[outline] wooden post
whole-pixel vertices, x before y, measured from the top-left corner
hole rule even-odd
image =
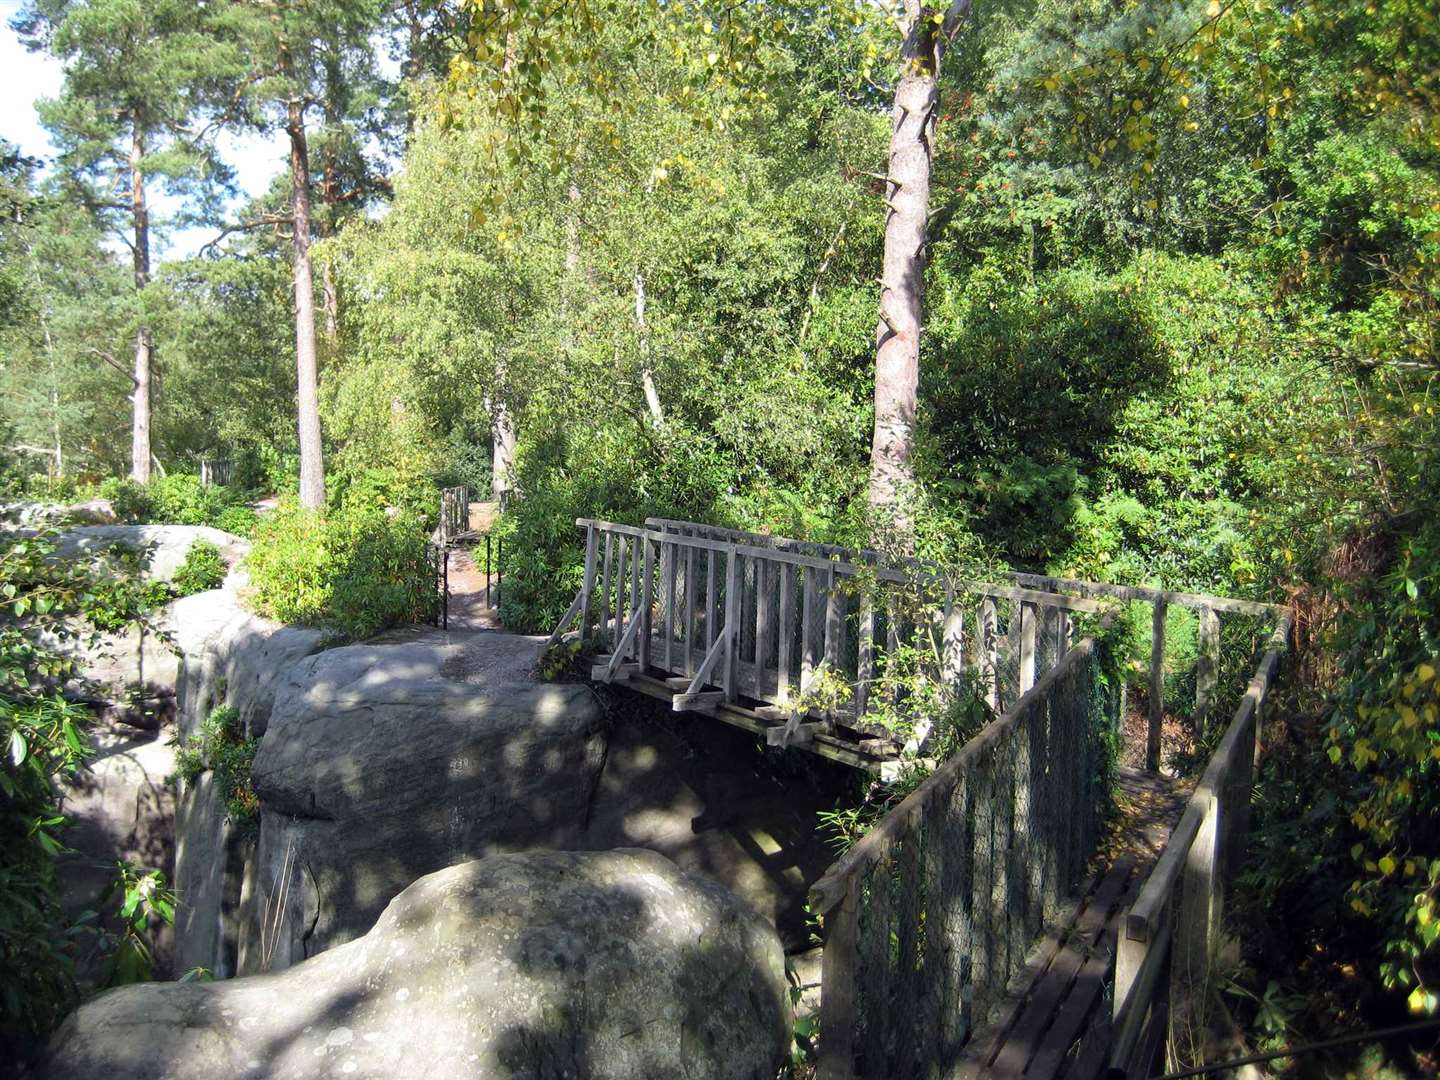
[[[1195,716],[1198,730],[1203,731],[1214,702],[1218,678],[1218,669],[1220,642],[1220,627],[1218,615],[1212,607],[1203,606],[1198,609],[1199,623],[1199,644],[1196,673],[1196,693]]]
[[[789,704],[793,634],[792,630],[793,614],[792,582],[795,571],[788,563],[779,562],[776,567],[780,575],[779,588],[779,629],[777,663],[777,703],[782,706]]]
[[[856,986],[859,881],[853,877],[840,903],[827,914],[824,920],[825,942],[822,960],[820,1038],[817,1077],[821,1080],[851,1080],[854,1076],[854,1041],[859,1019]]]
[[[997,665],[997,616],[994,598],[986,596],[982,601],[980,612],[980,631],[978,643],[981,658],[982,678],[986,687],[986,701],[994,711],[999,709],[999,683]]]
[[[855,695],[857,720],[863,717],[867,709],[871,683],[874,678],[874,659],[875,613],[872,599],[868,592],[860,597],[858,628],[857,686]]]
[[[614,535],[606,532],[604,544],[604,552],[602,568],[600,606],[599,615],[599,635],[602,640],[608,640],[610,632],[611,610],[611,592],[614,551]]]
[[[947,585],[942,636],[942,680],[945,686],[954,688],[963,674],[964,666],[964,617],[962,608],[955,600],[952,587]]]
[[[684,671],[687,676],[693,676],[695,670],[696,594],[695,548],[686,546],[685,551],[684,622],[685,658]]]
[[[1156,599],[1153,604],[1152,621],[1152,646],[1150,680],[1150,697],[1145,766],[1148,771],[1157,771],[1160,763],[1164,700],[1164,686],[1165,642],[1167,603],[1162,599]]]
[[[653,542],[647,537],[639,539],[644,549],[643,564],[643,578],[639,600],[641,619],[639,630],[639,653],[637,661],[641,675],[645,673],[650,665],[652,645],[655,554]]]
[[[802,695],[808,690],[814,666],[813,657],[814,646],[812,628],[815,611],[815,579],[817,572],[814,568],[808,566],[801,568],[797,566],[797,573],[803,573],[801,626],[800,691]]]
[[[826,616],[824,642],[824,661],[832,672],[838,673],[840,669],[840,657],[843,650],[844,627],[841,611],[841,597],[836,587],[837,575],[832,567],[826,573]]]
[[[629,611],[632,616],[639,609],[640,597],[641,566],[642,562],[641,551],[642,546],[648,548],[648,541],[640,538],[634,538],[629,543],[630,583]],[[632,651],[632,656],[639,657],[640,651],[637,633],[637,641]]]
[[[707,653],[714,644],[721,628],[717,621],[717,605],[718,601],[717,588],[716,553],[714,549],[708,549],[707,554],[705,603],[705,647]]]
[[[755,693],[758,699],[765,700],[765,676],[771,644],[772,622],[770,599],[769,564],[767,560],[755,559],[756,601]]]
[[[588,640],[590,633],[589,611],[595,580],[598,542],[599,538],[597,529],[592,525],[587,527],[587,541],[579,612],[581,641]]]
[[[664,628],[664,665],[667,673],[674,673],[675,617],[677,558],[679,551],[678,545],[662,541],[661,570],[664,580],[663,624]]]
[[[1036,654],[1038,611],[1035,604],[1024,601],[1020,606],[1020,635],[1018,677],[1018,695],[1022,696],[1035,684],[1036,668]]]
[[[1192,996],[1202,992],[1219,915],[1219,867],[1221,863],[1220,838],[1222,833],[1221,802],[1214,791],[1205,794],[1205,808],[1197,833],[1186,854],[1179,917],[1175,925],[1174,940],[1176,968]]]
[[[739,698],[739,657],[741,594],[743,576],[741,572],[741,555],[732,548],[727,554],[727,561],[724,632],[726,636],[724,678],[724,689],[726,700],[732,702]]]

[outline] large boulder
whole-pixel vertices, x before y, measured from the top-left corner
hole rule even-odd
[[[769,926],[720,886],[685,874],[661,855],[636,849],[607,852],[501,855],[451,867],[418,880],[393,900],[368,935],[280,973],[214,983],[144,984],[111,991],[77,1010],[55,1036],[41,1075],[58,1080],[146,1080],[164,1077],[370,1078],[590,1078],[771,1080],[787,1049],[788,1011],[781,945]]]
[[[257,925],[275,928],[267,948],[271,966],[281,967],[366,932],[390,900],[416,878],[448,865],[498,852],[578,847],[606,750],[600,704],[588,686],[540,684],[532,674],[544,641],[505,634],[473,635],[461,644],[438,632],[409,642],[345,646],[310,657],[284,670],[252,774],[262,810],[256,898]],[[253,947],[241,951],[241,971],[254,970],[259,952]]]
[[[161,870],[169,880],[173,870],[175,797],[168,780],[175,767],[174,746],[162,735],[127,734],[99,729],[91,736],[94,755],[83,768],[59,785],[59,809],[68,818],[63,838],[69,850],[58,859],[57,869],[65,907],[73,915],[100,907],[100,896],[115,881],[119,859],[140,868]],[[162,970],[169,970],[170,934],[163,934],[157,959]]]
[[[98,525],[71,529],[62,534],[56,541],[57,554],[65,558],[81,558],[100,553],[121,544],[149,554],[145,575],[148,580],[171,581],[196,541],[208,542],[219,548],[227,566],[232,567],[248,554],[250,545],[247,540],[214,527],[178,525]]]
[[[176,641],[182,656],[177,677],[177,721],[182,734],[193,734],[214,707],[224,704],[235,708],[245,732],[253,738],[266,732],[276,693],[288,668],[323,648],[327,635],[321,629],[284,625],[245,611],[236,592],[227,588],[183,599],[175,604]],[[192,602],[195,610],[179,614],[180,607]],[[185,633],[177,631],[181,624],[189,628]]]

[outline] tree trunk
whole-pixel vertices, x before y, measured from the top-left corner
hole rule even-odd
[[[300,499],[303,506],[314,508],[324,507],[325,486],[319,413],[314,290],[309,246],[311,218],[309,165],[302,103],[294,98],[287,105],[287,130],[291,146],[293,237],[293,272],[295,299],[298,425],[300,456]]]
[[[144,324],[142,311],[142,321],[136,333],[132,399],[132,459],[131,478],[137,483],[148,484],[151,476],[151,368],[153,345],[150,329]],[[132,117],[132,138],[129,162],[133,227],[133,275],[137,298],[149,283],[150,274],[148,208],[146,202],[143,172],[141,166],[145,150],[141,115],[137,110]]]
[[[335,134],[341,127],[341,112],[339,100],[342,88],[338,57],[332,52],[327,52],[325,62],[325,98],[323,104],[325,127],[328,137],[322,144],[322,168],[321,197],[325,210],[320,222],[319,232],[322,237],[330,237],[338,232],[338,208],[340,200],[340,182],[336,157]],[[335,355],[338,342],[338,294],[331,261],[327,259],[322,265],[322,302],[324,317],[324,333],[328,358]]]
[[[947,10],[943,27],[938,29],[918,0],[905,0],[905,35],[901,50],[901,75],[895,93],[889,159],[879,324],[877,328],[874,401],[875,413],[869,493],[871,507],[907,533],[911,524],[907,508],[900,504],[906,489],[914,482],[913,449],[919,375],[919,354],[924,315],[924,280],[933,142],[938,109],[938,73],[945,45],[969,10],[969,0],[954,0]]]
[[[508,409],[498,401],[494,401],[491,408],[492,443],[492,494],[496,502],[505,505],[514,486],[514,463],[516,443],[516,435]]]
[[[641,359],[641,381],[649,415],[656,428],[664,428],[664,415],[654,380],[650,359],[649,338],[646,320],[646,282],[643,273],[637,270],[633,278],[635,316]]]

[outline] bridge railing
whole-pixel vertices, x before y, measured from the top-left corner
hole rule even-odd
[[[1027,950],[1057,914],[1097,844],[1105,783],[1106,731],[1118,719],[1121,689],[1103,678],[1102,648],[1095,637],[1086,637],[1009,709],[946,761],[838,861],[810,890],[811,909],[824,918],[819,1074],[829,1080],[853,1077],[908,1077],[938,1075],[955,1064],[966,1041],[1024,963]]]
[[[441,489],[439,512],[435,539],[443,545],[448,545],[457,537],[469,530],[469,514],[470,492],[466,485]]]
[[[1111,1068],[1128,1077],[1146,1077],[1170,1035],[1175,1014],[1200,1007],[1208,971],[1219,943],[1226,897],[1244,858],[1244,843],[1249,824],[1249,807],[1259,749],[1263,710],[1289,642],[1293,624],[1291,613],[1282,611],[1262,659],[1165,848],[1123,921],[1117,949]]]
[[[742,700],[792,714],[781,739],[803,741],[810,734],[802,713],[822,716],[812,727],[838,724],[864,735],[893,736],[881,719],[902,692],[894,674],[905,665],[915,680],[943,692],[969,673],[997,712],[1020,697],[1063,656],[1075,638],[1075,620],[1097,616],[1106,605],[1092,599],[1010,585],[964,580],[924,565],[893,567],[862,553],[780,546],[753,535],[666,522],[653,529],[579,518],[587,536],[583,585],[551,640],[577,621],[583,638],[599,637],[612,651],[594,676],[608,682],[658,670],[678,683],[674,709],[710,709]],[[815,704],[827,684],[842,689],[823,707]],[[922,743],[927,733],[921,729],[905,736]]]

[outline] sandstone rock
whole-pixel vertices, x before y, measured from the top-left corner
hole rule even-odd
[[[65,908],[73,915],[97,906],[98,895],[116,878],[118,859],[127,861],[140,868],[162,870],[169,881],[173,876],[175,798],[167,779],[175,768],[174,748],[165,736],[153,737],[124,736],[100,730],[92,737],[96,753],[84,769],[60,785],[59,810],[70,819],[63,838],[71,850],[61,857],[57,866]],[[156,955],[164,971],[169,969],[169,933],[163,935]]]
[[[249,552],[249,542],[235,535],[208,526],[162,525],[101,525],[70,529],[57,539],[57,553],[63,558],[78,558],[105,550],[117,545],[126,545],[149,553],[150,557],[145,576],[149,580],[171,581],[184,560],[195,541],[209,542],[218,547],[227,565],[233,566]]]
[[[286,669],[252,773],[262,809],[257,902],[260,911],[279,909],[279,945],[272,945],[273,966],[281,967],[368,931],[391,898],[416,878],[456,862],[504,851],[577,847],[606,749],[599,703],[585,686],[538,684],[531,675],[543,641],[503,634],[470,636],[463,645],[437,634],[406,643],[357,645],[326,651]],[[253,968],[255,949],[246,948],[241,970]]]
[[[227,821],[225,798],[211,773],[205,771],[180,793],[175,821],[175,845],[174,888],[181,902],[177,908],[174,927],[175,951],[174,969],[178,974],[201,968],[216,978],[227,978],[236,972],[240,933],[244,876],[253,865],[255,836]]]
[[[53,1080],[142,1080],[165,1077],[284,1077],[296,1080],[337,1076],[382,1080],[427,1076],[451,1078],[538,1078],[771,1080],[786,1051],[788,1011],[781,945],[767,925],[718,886],[687,875],[651,851],[623,850],[596,854],[550,853],[496,856],[443,869],[416,882],[394,899],[369,934],[281,973],[213,983],[143,984],[108,992],[77,1010],[55,1036],[41,1074]]]
[[[0,505],[0,521],[15,523],[23,527],[34,527],[68,525],[105,525],[117,523],[118,519],[109,500],[97,498],[86,502],[70,505],[39,503],[16,503]]]
[[[243,610],[235,593],[227,589],[186,598],[172,606],[176,609],[190,600],[205,614],[177,614],[175,623],[190,626],[190,636],[176,634],[183,657],[177,679],[177,708],[181,733],[193,734],[212,709],[224,703],[236,708],[243,727],[252,738],[266,732],[276,692],[288,668],[321,649],[326,636],[323,630],[279,624]]]

